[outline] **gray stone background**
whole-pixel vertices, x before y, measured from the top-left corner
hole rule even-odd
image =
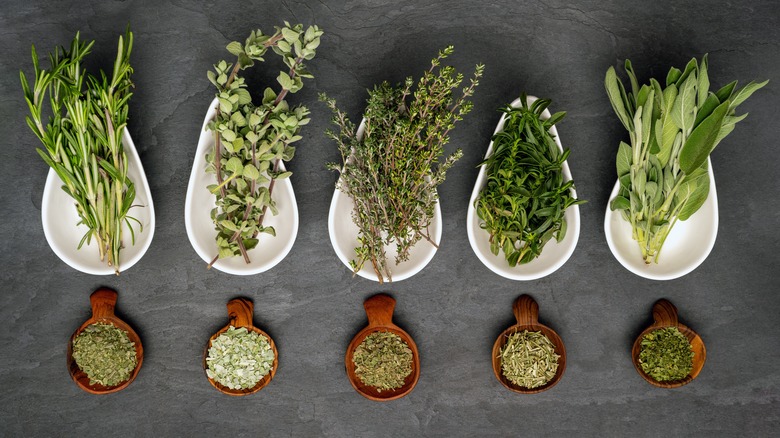
[[[777,88],[780,83],[780,3],[770,0],[747,2],[500,1],[395,2],[382,0],[335,2],[281,1],[57,1],[5,0],[0,8],[0,206],[0,267],[0,435],[151,436],[454,436],[512,435],[777,436],[780,426],[779,224]],[[207,270],[188,242],[184,226],[184,197],[203,116],[214,92],[204,73],[227,54],[223,46],[258,27],[268,31],[284,20],[320,25],[326,32],[311,69],[317,77],[289,100],[309,105],[314,115],[290,167],[301,214],[300,232],[291,253],[273,270],[247,279]],[[462,148],[465,154],[440,189],[445,227],[440,251],[427,268],[409,280],[385,286],[351,276],[332,250],[325,221],[336,175],[324,169],[325,162],[337,160],[337,147],[323,136],[330,114],[315,96],[326,91],[359,121],[367,89],[383,79],[395,82],[420,73],[437,50],[451,43],[457,48],[451,62],[466,73],[478,62],[486,63],[485,79],[475,95],[475,111],[455,129],[448,149]],[[40,145],[27,127],[17,70],[31,71],[30,46],[34,42],[42,55],[58,44],[68,44],[76,32],[97,41],[89,66],[110,67],[118,36],[129,22],[136,37],[132,59],[136,92],[131,102],[130,130],[140,152],[156,205],[157,229],[151,248],[138,264],[117,278],[84,275],[66,266],[47,246],[40,223],[41,194],[48,169],[33,150]],[[611,109],[602,85],[606,68],[631,58],[641,80],[665,76],[667,69],[709,52],[712,86],[756,79],[773,81],[739,109],[752,113],[712,155],[720,204],[720,230],[713,252],[697,270],[679,280],[660,282],[642,279],[625,270],[610,254],[603,231],[603,213],[615,178],[614,159],[618,142],[627,136]],[[571,151],[570,163],[580,197],[590,201],[582,207],[582,233],[574,255],[559,271],[539,281],[515,282],[496,276],[479,262],[468,244],[465,222],[468,199],[500,107],[524,91],[554,100],[552,109],[569,111],[558,132]],[[408,397],[386,404],[370,402],[351,389],[344,371],[343,355],[350,338],[366,323],[361,301],[382,290],[397,298],[396,321],[413,335],[421,351],[422,373],[418,386]],[[147,355],[137,381],[120,393],[101,397],[84,393],[71,382],[65,365],[66,339],[90,315],[88,296],[99,285],[119,290],[119,312],[141,335]],[[272,384],[254,396],[233,399],[214,390],[205,379],[200,357],[208,337],[225,323],[225,303],[237,295],[254,299],[256,323],[272,335],[280,349],[280,367]],[[542,320],[557,330],[566,343],[569,363],[561,383],[548,392],[526,397],[505,390],[491,373],[490,350],[495,337],[512,322],[511,303],[521,293],[530,293],[540,303]],[[706,366],[696,382],[676,390],[654,389],[636,374],[629,355],[632,340],[649,321],[651,304],[664,296],[678,305],[682,320],[701,334],[709,351]],[[275,59],[247,73],[256,94],[274,78],[280,64]]]

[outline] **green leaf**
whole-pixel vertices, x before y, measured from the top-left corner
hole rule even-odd
[[[695,190],[689,195],[685,203],[678,216],[680,220],[685,221],[697,211],[698,211],[708,197],[709,194],[710,184],[709,176],[698,180]]]
[[[715,93],[721,103],[726,102],[724,101],[729,100],[737,84],[737,81],[734,81],[724,86]]]
[[[703,121],[699,125],[691,134],[685,142],[680,152],[679,159],[680,169],[688,175],[703,164],[716,145],[717,137],[723,123],[724,118],[729,109],[729,101],[721,104]]]
[[[241,105],[245,105],[251,103],[252,99],[250,94],[248,90],[244,88],[239,88],[234,91],[234,93],[239,96],[238,104]]]
[[[221,220],[219,223],[222,227],[228,230],[235,232],[239,229],[237,225],[231,221],[229,220]]]
[[[633,129],[633,123],[627,112],[619,86],[619,80],[616,75],[614,67],[610,67],[606,73],[605,86],[609,99],[614,111],[627,130],[632,131]]]
[[[700,109],[704,106],[705,102],[709,97],[708,95],[710,83],[708,77],[708,58],[706,53],[702,59],[699,69],[698,78],[697,105]]]
[[[278,77],[277,80],[281,87],[285,89],[290,89],[294,86],[294,82],[293,81],[287,73],[282,71],[283,72],[280,72]]]
[[[236,156],[230,158],[227,162],[225,166],[226,170],[233,174],[238,174],[239,176],[242,174],[244,167],[242,160]]]
[[[260,174],[258,170],[255,166],[250,163],[245,165],[243,171],[243,176],[252,180],[256,180],[259,178]]]
[[[284,171],[286,172],[282,172],[276,175],[274,179],[284,179],[290,177],[292,174],[292,172],[288,171]]]
[[[671,67],[667,75],[666,79],[666,83],[667,87],[672,86],[670,85],[675,85],[682,73],[680,70],[674,67]]]
[[[287,27],[283,27],[281,30],[283,38],[289,43],[293,43],[294,41],[298,40],[299,34],[299,33]]]
[[[226,48],[232,55],[237,56],[245,51],[242,44],[236,41],[232,41],[234,42],[229,43]]]
[[[685,136],[692,127],[694,120],[694,110],[696,94],[695,88],[696,78],[692,74],[682,85],[673,106],[671,114],[672,119],[677,126],[682,130]]]
[[[731,104],[729,109],[733,110],[747,99],[756,91],[765,86],[770,81],[766,80],[766,81],[759,83],[751,82],[741,89],[734,94],[733,98],[731,98]]]
[[[610,208],[612,211],[619,210],[629,210],[631,206],[629,200],[622,196],[616,196],[610,204]]]
[[[717,97],[714,93],[710,93],[702,105],[700,103],[700,107],[697,112],[696,117],[694,124],[694,127],[696,127],[713,112],[716,107],[720,105],[720,102]]]
[[[625,143],[621,141],[619,147],[616,159],[616,165],[618,177],[620,177],[628,173],[629,173],[632,160],[632,147]]]

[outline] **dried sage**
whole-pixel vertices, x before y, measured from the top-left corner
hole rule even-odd
[[[642,337],[639,362],[643,371],[653,379],[660,382],[680,380],[688,376],[692,370],[694,353],[688,339],[675,327],[669,327],[655,330]]]
[[[254,387],[260,380],[270,372],[275,356],[269,340],[264,336],[243,327],[237,328],[230,326],[228,330],[213,340],[208,351],[206,372],[209,378],[231,389],[246,389]]]
[[[555,347],[546,335],[540,332],[530,332],[526,330],[508,335],[505,345],[501,349],[500,354],[502,373],[513,384],[530,389],[546,385],[557,373],[559,355],[555,353]]]
[[[355,375],[366,385],[374,387],[379,391],[396,389],[402,387],[406,378],[412,373],[413,354],[407,343],[403,341],[401,337],[393,333],[380,331],[369,334],[355,350],[352,360],[355,366]]]
[[[72,355],[79,368],[89,377],[91,385],[98,384],[108,387],[115,386],[129,379],[137,364],[135,344],[129,338],[127,332],[107,323],[97,323],[87,326],[73,341],[73,351]]]

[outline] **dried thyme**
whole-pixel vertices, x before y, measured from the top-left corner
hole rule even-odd
[[[412,366],[413,356],[412,351],[399,335],[388,332],[374,332],[367,336],[355,350],[352,359],[355,366],[355,375],[366,385],[374,387],[379,391],[396,389],[402,387],[406,378],[412,373]]]
[[[73,341],[73,351],[72,355],[78,366],[89,378],[91,385],[98,384],[108,387],[115,386],[129,379],[137,364],[135,344],[129,338],[125,331],[107,323],[97,323],[87,326]]]
[[[694,353],[688,339],[674,326],[652,331],[644,336],[641,342],[641,350],[639,356],[639,362],[643,371],[653,379],[660,382],[680,380],[688,376],[692,370]]]
[[[208,351],[206,372],[209,378],[231,389],[246,389],[254,387],[260,380],[270,372],[275,358],[274,352],[268,339],[258,333],[250,331],[243,327],[237,328],[230,326],[228,330],[213,340]]]
[[[507,336],[506,344],[501,348],[500,354],[502,373],[513,384],[530,389],[546,385],[555,375],[558,368],[558,360],[560,356],[555,353],[555,348],[549,338],[540,332],[530,332],[525,330]]]

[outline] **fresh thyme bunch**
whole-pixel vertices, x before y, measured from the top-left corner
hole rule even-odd
[[[81,63],[90,52],[94,42],[82,42],[78,32],[69,49],[60,46],[49,56],[50,70],[41,69],[34,46],[32,52],[35,80],[32,89],[24,73],[20,72],[21,83],[30,114],[26,119],[28,125],[45,147],[45,151],[37,148],[38,155],[57,173],[63,184],[62,188],[74,201],[80,220],[88,229],[79,243],[78,248],[95,240],[102,260],[114,268],[117,275],[120,271],[120,251],[123,246],[123,225],[127,224],[133,244],[135,237],[131,221],[138,222],[140,232],[144,229],[139,221],[128,214],[135,198],[134,184],[128,177],[128,163],[122,141],[122,134],[128,120],[128,103],[133,85],[130,78],[133,71],[129,61],[134,35],[128,30],[124,37],[119,37],[117,55],[110,80],[102,71],[99,77],[88,74]],[[44,126],[43,109],[48,100],[51,116]]]
[[[234,65],[222,60],[208,74],[209,80],[216,86],[219,105],[216,117],[206,127],[215,133],[215,150],[206,156],[208,173],[215,173],[217,182],[207,188],[217,196],[215,208],[210,213],[218,232],[216,239],[219,254],[207,265],[212,266],[218,259],[242,255],[246,263],[251,263],[247,251],[257,246],[259,233],[275,234],[273,227],[263,226],[263,220],[268,209],[275,215],[277,211],[272,195],[275,181],[288,177],[293,173],[280,170],[280,162],[292,159],[295,152],[293,144],[302,138],[299,134],[301,127],[309,122],[309,110],[304,106],[290,107],[285,98],[288,93],[295,93],[303,87],[302,78],[313,78],[302,62],[313,59],[323,33],[317,26],[311,26],[304,30],[301,24],[293,26],[286,22],[272,35],[265,35],[261,30],[253,31],[244,43],[231,42],[226,49],[238,58]],[[277,78],[279,89],[277,93],[270,87],[265,89],[261,104],[254,105],[244,79],[237,75],[239,71],[263,61],[269,47],[281,57],[289,70],[280,72]]]
[[[462,155],[460,149],[440,162],[450,131],[473,107],[469,100],[485,68],[478,64],[469,85],[463,88],[459,97],[454,94],[465,77],[451,66],[441,66],[441,61],[453,53],[454,48],[450,46],[440,52],[415,85],[413,78],[407,78],[402,86],[393,87],[385,81],[370,91],[364,116],[365,128],[362,136],[358,136],[355,126],[337,106],[335,101],[322,94],[320,98],[334,112],[333,123],[338,126],[340,133],[327,130],[326,135],[337,142],[343,162],[329,164],[328,168],[340,172],[337,188],[351,197],[354,203],[353,220],[359,229],[359,247],[355,248],[357,259],[350,262],[353,272],[357,273],[368,260],[371,264],[380,282],[392,280],[392,274],[386,260],[385,246],[395,243],[397,250],[396,264],[408,260],[410,249],[423,238],[436,247],[427,230],[432,221],[438,196],[435,188],[444,181],[446,172]]]

